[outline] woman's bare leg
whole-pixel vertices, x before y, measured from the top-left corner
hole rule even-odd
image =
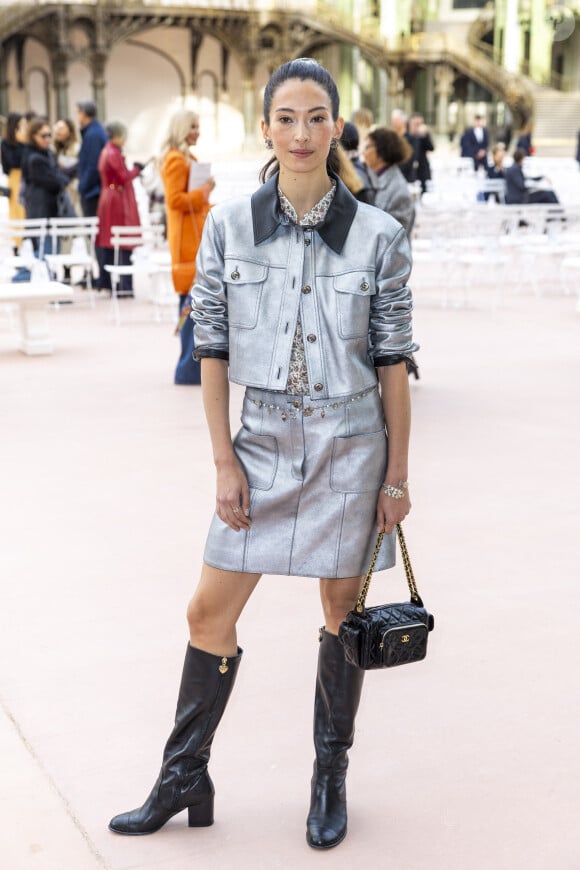
[[[204,563],[199,584],[188,606],[187,615],[190,633],[190,642],[192,646],[212,654],[222,656],[233,656],[237,654],[237,640],[236,623],[253,591],[260,579],[261,575],[226,571],[211,567]]]
[[[348,612],[354,608],[362,586],[363,579],[359,576],[354,578],[334,579],[320,579],[320,596],[325,619],[326,631],[337,636],[339,626],[346,616]]]

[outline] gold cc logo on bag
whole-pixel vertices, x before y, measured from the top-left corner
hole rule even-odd
[[[410,639],[410,635],[408,634],[404,634],[401,638],[401,642],[404,643],[408,643]]]

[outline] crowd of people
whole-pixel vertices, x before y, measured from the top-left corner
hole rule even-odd
[[[143,163],[127,164],[123,151],[127,136],[127,126],[118,120],[101,125],[94,102],[87,100],[77,103],[77,125],[69,118],[61,118],[51,127],[47,119],[30,114],[10,113],[1,145],[2,167],[7,179],[10,218],[71,216],[99,217],[99,228],[96,244],[98,267],[97,289],[111,290],[110,268],[115,253],[110,229],[117,225],[139,226],[141,220],[132,182],[143,174]],[[434,150],[433,138],[420,112],[407,113],[398,108],[391,111],[390,126],[376,126],[371,111],[362,107],[353,113],[334,147],[339,176],[358,201],[374,205],[401,222],[410,243],[418,200],[431,188],[432,176],[429,156]],[[157,186],[152,192],[156,207],[161,199],[171,257],[173,285],[177,295],[181,350],[174,377],[175,384],[200,384],[200,365],[195,359],[190,292],[195,276],[195,263],[215,181],[210,177],[191,185],[191,166],[196,163],[193,151],[199,135],[199,116],[187,109],[179,109],[170,120],[160,157],[153,161]],[[496,141],[490,149],[490,137],[482,115],[476,114],[471,125],[464,130],[460,140],[461,156],[472,160],[474,170],[501,184],[502,200],[509,204],[558,203],[557,195],[537,176],[525,177],[523,167],[525,158],[534,154],[531,125],[520,132],[510,165],[505,142]],[[131,275],[121,277],[117,290],[118,295],[133,295]],[[129,264],[132,248],[119,246],[116,256],[120,266]],[[480,194],[485,198],[501,196],[496,192]],[[580,133],[578,158],[580,163]]]
[[[112,230],[115,226],[139,227],[142,222],[132,182],[142,174],[145,164],[137,162],[128,165],[123,152],[128,132],[125,123],[114,120],[104,125],[98,120],[95,102],[88,100],[77,103],[77,125],[69,118],[61,118],[52,127],[47,118],[34,114],[9,113],[1,145],[2,169],[7,179],[6,193],[9,197],[9,219],[14,220],[68,217],[98,218],[96,253],[98,273],[97,289],[112,291],[110,268],[113,264],[115,253]],[[179,330],[182,346],[174,377],[175,384],[200,384],[200,365],[193,357],[193,328],[188,315],[191,309],[189,292],[195,275],[195,260],[214,182],[211,177],[192,187],[190,183],[190,170],[195,158],[192,150],[199,135],[199,117],[193,112],[182,108],[171,119],[156,174],[162,180],[168,239],[172,260],[172,278],[178,301]],[[120,276],[117,296],[133,296],[131,273]],[[133,246],[121,244],[116,251],[117,266],[129,265]],[[46,235],[44,251],[35,251],[40,257],[51,252],[51,237]],[[70,272],[65,268],[64,280],[69,280]]]
[[[481,170],[488,179],[498,182],[503,182],[503,200],[507,204],[515,205],[540,204],[559,204],[558,196],[549,186],[548,180],[542,175],[524,175],[524,161],[535,154],[532,138],[532,126],[528,123],[518,136],[510,164],[507,160],[507,143],[498,139],[490,150],[490,141],[488,132],[482,115],[476,114],[473,120],[473,125],[466,128],[460,140],[460,152],[462,157],[472,160],[475,172]],[[491,196],[499,200],[498,194],[482,193],[483,198],[487,199]]]

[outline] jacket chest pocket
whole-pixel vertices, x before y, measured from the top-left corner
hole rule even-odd
[[[268,266],[263,264],[225,257],[224,278],[227,288],[228,312],[229,326],[249,329],[256,326],[262,292],[268,273]]]
[[[370,302],[376,291],[373,273],[355,271],[334,277],[334,289],[336,293],[337,314],[339,335],[343,338],[359,338],[368,334],[370,314]]]

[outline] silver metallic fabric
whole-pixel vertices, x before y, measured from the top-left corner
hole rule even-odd
[[[351,395],[376,383],[375,358],[410,354],[417,348],[412,339],[412,297],[407,282],[411,268],[410,249],[404,229],[382,210],[355,201],[340,182],[325,223],[315,228],[296,226],[276,210],[276,178],[252,198],[239,198],[213,208],[206,222],[197,260],[196,281],[192,289],[196,355],[229,358],[229,377],[238,384],[285,392],[298,314],[302,324],[311,398],[316,399]]]
[[[230,571],[332,578],[355,577],[366,572],[376,541],[375,513],[379,491],[385,475],[387,448],[383,410],[375,380],[375,387],[336,401],[247,388],[243,404],[242,427],[234,439],[235,451],[246,473],[250,488],[252,525],[249,532],[232,530],[215,515],[207,538],[204,561],[211,566]],[[377,570],[393,566],[395,559],[395,538],[386,535],[377,562]]]
[[[415,207],[409,191],[409,185],[398,166],[391,166],[378,175],[373,172],[368,166],[366,170],[372,187],[375,191],[374,206],[385,211],[402,224],[408,236],[411,236],[415,218]]]

